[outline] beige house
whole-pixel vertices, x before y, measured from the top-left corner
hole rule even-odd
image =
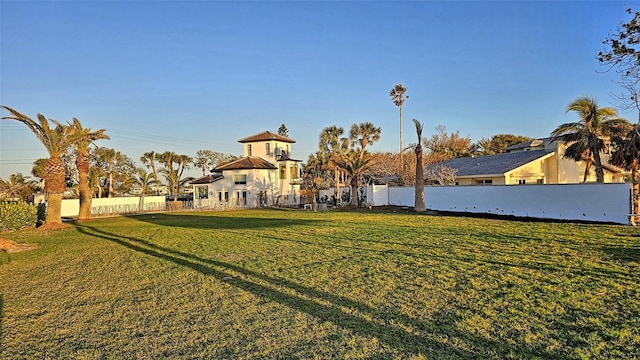
[[[301,179],[299,161],[291,158],[291,147],[296,140],[266,131],[238,140],[243,146],[244,156],[240,159],[230,162],[220,164],[213,169],[211,174],[192,181],[194,188],[194,206],[210,206],[251,207],[267,206],[276,204],[285,205],[295,205],[299,203]]]
[[[455,185],[513,185],[536,184],[561,184],[582,183],[585,169],[585,161],[578,162],[561,158],[568,143],[560,141],[551,142],[549,137],[515,145],[508,148],[506,153],[487,156],[459,158],[437,164],[456,170]],[[605,182],[610,183],[624,182],[624,175],[621,170],[608,164],[609,154],[603,154],[602,159],[605,175]],[[594,165],[592,166],[586,182],[596,182]]]

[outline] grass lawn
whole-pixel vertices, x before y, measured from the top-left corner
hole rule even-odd
[[[187,358],[236,359],[261,358],[301,359],[356,358],[360,359],[539,358],[640,358],[640,229],[626,226],[529,222],[377,212],[325,212],[262,210],[223,212],[190,212],[101,219],[75,224],[66,230],[29,230],[0,234],[3,238],[36,245],[37,249],[19,253],[0,253],[0,358],[127,359]]]

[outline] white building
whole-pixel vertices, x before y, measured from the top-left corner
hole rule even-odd
[[[243,146],[244,156],[240,159],[230,162],[219,164],[212,170],[212,174],[202,177],[191,182],[194,187],[194,207],[254,207],[276,205],[295,205],[299,203],[301,178],[299,165],[300,161],[290,158],[291,147],[296,140],[266,131],[238,140]]]

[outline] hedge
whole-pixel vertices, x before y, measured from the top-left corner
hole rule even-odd
[[[0,202],[0,231],[17,230],[26,227],[35,227],[38,220],[38,210],[35,205],[24,202]]]

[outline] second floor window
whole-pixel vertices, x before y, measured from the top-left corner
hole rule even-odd
[[[238,175],[233,175],[233,178],[234,184],[246,184],[246,174],[242,174]]]
[[[267,156],[268,155],[271,153],[270,148],[270,143],[266,143],[265,148]]]
[[[252,146],[253,145],[249,144],[247,146],[247,154],[248,156],[252,156]]]

